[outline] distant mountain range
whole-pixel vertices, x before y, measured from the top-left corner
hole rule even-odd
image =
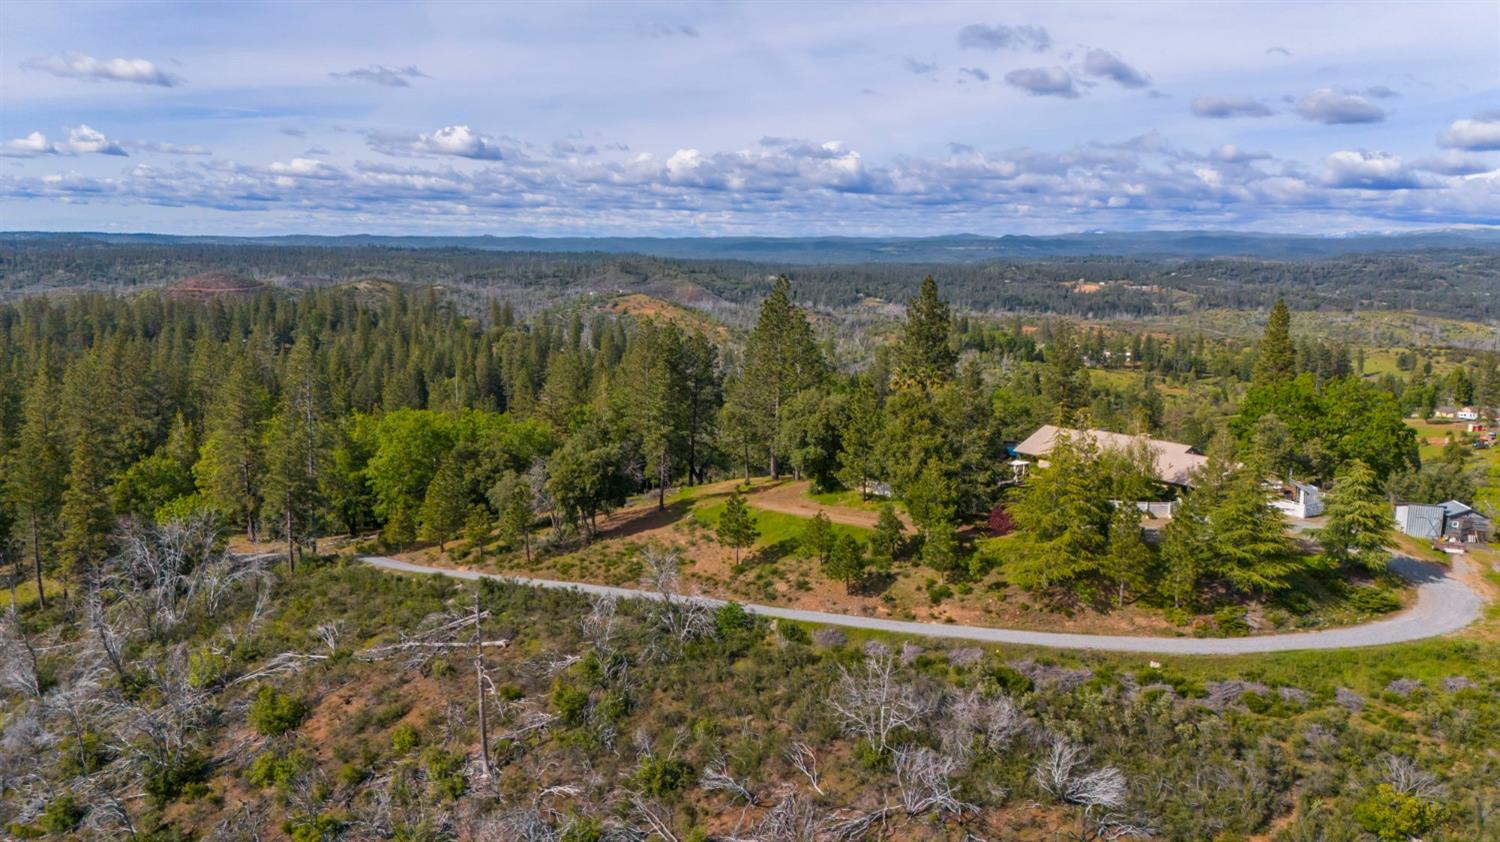
[[[1093,232],[1045,236],[1008,235],[996,237],[963,234],[921,238],[843,237],[597,237],[391,236],[374,235],[237,237],[142,234],[17,232],[0,232],[0,244],[20,245],[25,242],[78,240],[116,244],[207,244],[325,247],[384,247],[402,249],[463,249],[515,252],[639,254],[665,258],[742,261],[791,264],[918,263],[964,263],[995,260],[1029,260],[1097,256],[1203,258],[1310,259],[1356,254],[1437,249],[1500,251],[1500,227],[1338,236],[1314,236],[1225,231]]]

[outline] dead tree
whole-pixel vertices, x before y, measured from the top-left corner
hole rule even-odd
[[[853,671],[840,666],[840,676],[829,698],[829,704],[839,716],[846,731],[864,738],[874,747],[883,752],[890,750],[890,738],[896,731],[916,725],[929,708],[922,699],[916,687],[895,677],[895,660],[887,649],[873,650],[867,655],[861,668]]]
[[[43,682],[36,650],[12,602],[0,623],[0,686],[39,699],[43,696]]]

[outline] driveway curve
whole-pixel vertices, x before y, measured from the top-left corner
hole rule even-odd
[[[746,611],[766,617],[887,632],[913,636],[1068,649],[1186,655],[1230,655],[1305,650],[1331,650],[1391,644],[1439,636],[1464,628],[1480,616],[1483,598],[1454,575],[1467,571],[1467,560],[1455,556],[1453,572],[1402,556],[1392,560],[1392,569],[1418,586],[1416,604],[1394,617],[1355,626],[1316,631],[1235,638],[1156,637],[1057,633],[949,624],[924,623],[743,603]],[[359,561],[384,570],[403,573],[443,575],[466,580],[487,578],[544,588],[637,599],[660,599],[657,593],[635,589],[487,573],[477,571],[426,566],[380,556],[361,556]],[[703,604],[718,607],[727,601],[708,597],[692,597]]]

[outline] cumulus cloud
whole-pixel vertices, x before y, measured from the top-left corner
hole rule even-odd
[[[1111,52],[1100,49],[1092,49],[1085,55],[1084,72],[1092,76],[1110,79],[1125,87],[1132,88],[1142,88],[1150,85],[1150,78]]]
[[[1190,102],[1190,110],[1198,117],[1219,119],[1237,117],[1266,117],[1273,113],[1271,109],[1256,99],[1248,97],[1222,96],[1200,96]]]
[[[371,135],[370,140],[371,147],[387,155],[403,156],[453,156],[478,160],[501,160],[507,157],[497,139],[472,130],[468,125],[454,125],[441,128],[433,132],[409,136]]]
[[[1499,168],[1492,166],[1477,156],[1467,154],[1456,149],[1451,149],[1442,155],[1415,161],[1412,165],[1413,169],[1445,175],[1462,176],[1488,172]]]
[[[24,137],[10,140],[0,147],[0,153],[8,157],[35,157],[45,155],[99,154],[117,156],[128,156],[121,144],[108,138],[102,133],[84,124],[75,128],[70,129],[66,140],[51,141],[40,131],[33,132]]]
[[[402,88],[410,87],[409,79],[423,78],[427,76],[415,66],[392,68],[381,65],[373,65],[342,72],[330,72],[329,76],[335,79],[361,81],[381,86]]]
[[[1387,113],[1380,107],[1361,95],[1339,91],[1331,88],[1320,88],[1309,93],[1296,103],[1296,112],[1305,119],[1330,125],[1371,123],[1383,121]]]
[[[959,73],[981,82],[986,82],[990,80],[990,74],[982,68],[974,67],[959,67]]]
[[[172,86],[181,84],[182,79],[163,70],[149,60],[120,58],[100,59],[79,53],[67,53],[53,56],[32,58],[23,61],[20,66],[24,69],[43,71],[56,76],[91,81],[115,81],[160,86]]]
[[[1038,52],[1046,50],[1051,44],[1051,36],[1044,27],[1032,25],[998,25],[971,24],[965,26],[959,31],[958,42],[960,47],[966,49],[979,49],[991,51],[1008,50],[1030,50]]]
[[[923,62],[908,56],[903,59],[903,66],[909,72],[918,75],[929,75],[935,72],[938,68],[937,63]]]
[[[1439,135],[1438,142],[1441,146],[1472,151],[1491,151],[1500,150],[1500,111],[1480,113],[1473,119],[1462,119],[1452,122],[1449,128]]]
[[[1419,179],[1404,166],[1401,158],[1388,153],[1342,150],[1328,156],[1322,181],[1327,186],[1339,189],[1392,190],[1416,188],[1423,186]]]
[[[1025,91],[1032,96],[1055,96],[1067,98],[1075,98],[1079,95],[1071,75],[1064,67],[1046,67],[1022,68],[1008,72],[1004,77],[1007,84]]]

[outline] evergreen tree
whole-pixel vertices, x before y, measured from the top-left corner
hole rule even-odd
[[[889,570],[896,558],[900,553],[905,541],[905,527],[891,504],[882,506],[870,543],[871,557],[877,568],[883,571]]]
[[[1387,546],[1391,536],[1391,520],[1388,503],[1380,492],[1374,473],[1363,462],[1356,460],[1347,464],[1337,477],[1327,501],[1327,526],[1316,534],[1326,555],[1340,563],[1354,563],[1373,572],[1383,572],[1387,567],[1390,556]]]
[[[896,386],[929,388],[952,381],[958,354],[950,342],[952,319],[948,303],[939,297],[935,280],[929,275],[923,280],[919,295],[908,302],[904,332],[897,350],[895,377]]]
[[[4,491],[6,498],[22,522],[41,607],[46,607],[43,579],[45,560],[52,545],[58,513],[62,505],[62,494],[68,470],[68,455],[63,448],[63,429],[59,418],[55,386],[44,365],[40,366],[22,401],[22,423],[15,445],[6,465]]]
[[[459,450],[455,449],[454,453],[444,460],[428,486],[420,512],[421,536],[426,540],[437,541],[440,551],[446,551],[446,541],[450,539],[463,527],[470,504],[468,483],[464,473],[464,461]]]
[[[1208,519],[1208,508],[1211,501],[1209,493],[1200,489],[1192,489],[1182,496],[1175,512],[1163,529],[1160,553],[1162,566],[1161,591],[1170,598],[1175,608],[1183,608],[1193,603],[1202,577],[1213,565],[1212,531]]]
[[[536,518],[533,493],[527,478],[512,472],[508,472],[491,491],[489,497],[491,504],[500,512],[500,532],[502,540],[513,546],[518,542],[523,546],[527,563],[532,563],[531,528]]]
[[[1278,299],[1271,311],[1257,353],[1252,379],[1254,386],[1283,382],[1293,379],[1297,372],[1295,349],[1290,334],[1290,313],[1283,299]]]
[[[265,391],[255,374],[252,360],[246,355],[236,360],[218,389],[206,415],[207,429],[199,461],[193,467],[198,485],[210,502],[227,514],[239,516],[251,541],[258,539],[256,514],[260,511],[264,466],[263,431],[267,401]]]
[[[1214,556],[1213,570],[1232,585],[1243,591],[1262,594],[1283,589],[1289,577],[1303,567],[1286,535],[1281,513],[1268,505],[1268,496],[1257,471],[1252,468],[1240,468],[1232,473],[1221,498],[1208,515]]]
[[[825,564],[831,551],[835,537],[830,520],[826,514],[820,511],[816,516],[809,520],[800,537],[799,543],[803,553],[816,560],[821,564]]]
[[[1150,549],[1143,539],[1138,508],[1133,500],[1122,500],[1116,509],[1110,523],[1108,548],[1101,562],[1101,573],[1113,584],[1116,594],[1116,607],[1123,607],[1128,592],[1140,593],[1146,587],[1153,558]]]
[[[1022,588],[1039,589],[1078,582],[1096,573],[1106,550],[1113,513],[1109,500],[1108,475],[1099,463],[1097,448],[1089,437],[1075,439],[1064,431],[1058,436],[1045,467],[1034,467],[1010,511],[1023,535],[1017,552],[1007,565],[1007,577]]]
[[[282,398],[276,414],[267,425],[264,448],[265,468],[264,489],[266,501],[265,520],[276,525],[287,548],[288,566],[294,568],[298,547],[313,546],[327,507],[326,487],[329,481],[328,454],[333,441],[328,428],[326,390],[317,367],[312,340],[305,336],[298,339],[288,356]]]
[[[1052,340],[1046,351],[1041,384],[1042,397],[1057,419],[1064,425],[1073,423],[1075,416],[1089,406],[1091,395],[1088,372],[1078,346],[1074,331],[1067,322],[1059,322],[1054,329]]]
[[[758,529],[739,490],[735,489],[727,500],[716,528],[716,533],[719,543],[734,548],[736,566],[740,561],[740,550],[752,546],[758,535]]]
[[[868,499],[870,482],[879,475],[878,444],[881,431],[881,417],[874,385],[867,378],[858,384],[850,397],[847,411],[839,437],[839,447],[837,480],[846,487],[859,489],[862,499]]]
[[[852,535],[845,533],[835,537],[823,562],[824,573],[832,580],[844,582],[847,593],[852,591],[854,584],[863,578],[866,564],[863,545]]]
[[[790,281],[782,275],[775,283],[769,296],[763,301],[757,323],[746,343],[744,371],[729,399],[736,407],[737,422],[745,424],[747,436],[755,436],[759,442],[770,443],[768,457],[771,476],[779,476],[780,466],[775,445],[776,432],[780,429],[784,407],[797,393],[816,384],[826,375],[826,365],[804,312],[791,301]]]
[[[930,568],[946,575],[953,576],[959,572],[960,550],[957,536],[952,524],[948,522],[940,522],[928,528],[923,539],[921,553],[923,563]]]
[[[81,584],[109,553],[109,538],[114,522],[110,506],[109,479],[106,473],[104,445],[98,437],[81,434],[74,442],[59,515],[60,536],[58,546],[60,558],[70,580]]]

